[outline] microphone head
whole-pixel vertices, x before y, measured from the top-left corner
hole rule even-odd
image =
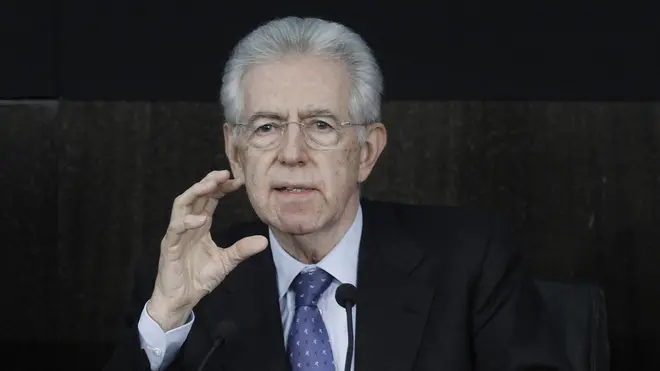
[[[345,283],[340,285],[337,289],[335,294],[335,298],[338,304],[344,308],[349,308],[355,305],[357,301],[357,289],[354,285]]]
[[[215,341],[225,340],[230,337],[234,335],[238,330],[238,328],[234,321],[226,319],[220,322],[215,328],[212,334]]]

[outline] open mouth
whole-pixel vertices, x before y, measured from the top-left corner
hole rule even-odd
[[[285,193],[298,194],[302,194],[314,191],[315,190],[311,188],[295,187],[276,187],[275,190],[279,192]]]

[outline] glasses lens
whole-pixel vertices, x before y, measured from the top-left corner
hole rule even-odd
[[[308,145],[315,148],[332,148],[338,144],[340,137],[340,124],[331,118],[308,118],[300,124],[303,134]],[[270,148],[278,146],[282,139],[283,133],[291,123],[280,122],[276,120],[263,118],[255,121],[245,127],[244,135],[249,145],[258,148]]]
[[[304,129],[306,137],[311,141],[310,145],[325,148],[332,147],[338,144],[339,138],[339,125],[335,120],[328,118],[312,118],[304,122]]]
[[[259,119],[247,126],[248,143],[251,145],[258,148],[265,148],[277,145],[281,137],[283,126],[281,123],[272,120],[264,119]]]

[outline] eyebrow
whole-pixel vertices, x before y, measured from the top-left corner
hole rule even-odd
[[[300,119],[303,119],[311,117],[325,117],[332,118],[338,120],[337,116],[329,109],[316,108],[318,109],[314,109],[302,110],[298,111],[298,115]],[[279,120],[286,121],[286,116],[276,112],[270,111],[257,111],[248,118],[247,122],[248,124],[263,118]]]
[[[312,117],[322,116],[323,117],[331,117],[335,118],[335,114],[330,110],[329,109],[315,108],[317,109],[302,110],[298,112],[301,118]]]
[[[279,114],[274,112],[264,111],[259,111],[252,114],[248,119],[246,124],[250,124],[259,119],[264,118],[279,120],[281,120],[283,116]]]

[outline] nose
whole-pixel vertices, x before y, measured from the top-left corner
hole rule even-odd
[[[292,166],[297,166],[305,164],[307,161],[307,153],[305,145],[304,134],[299,125],[289,124],[285,129],[279,149],[278,158],[281,163]]]

